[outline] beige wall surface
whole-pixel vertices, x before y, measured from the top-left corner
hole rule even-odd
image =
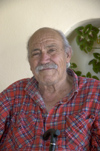
[[[16,81],[23,78],[31,77],[32,75],[27,59],[27,48],[26,50],[27,41],[30,36],[33,32],[39,28],[44,27],[50,27],[62,30],[66,34],[70,28],[71,27],[76,23],[87,19],[94,18],[100,18],[100,0],[0,0],[0,91],[1,91],[7,87],[7,86]]]

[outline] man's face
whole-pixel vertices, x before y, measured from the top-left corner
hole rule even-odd
[[[29,61],[31,69],[35,77],[39,83],[39,84],[50,85],[54,84],[61,81],[62,79],[66,77],[66,63],[69,62],[70,59],[70,55],[66,54],[63,47],[62,39],[57,32],[54,31],[49,29],[50,30],[45,30],[43,29],[39,31],[32,36],[30,41],[29,44]]]

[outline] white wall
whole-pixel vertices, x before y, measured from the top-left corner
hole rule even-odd
[[[66,33],[69,29],[72,26],[76,23],[80,21],[92,18],[99,18],[100,16],[100,0],[0,0],[0,91],[1,91],[9,85],[15,81],[23,78],[30,77],[32,76],[29,65],[27,61],[27,55],[26,44],[28,39],[32,33],[36,30],[41,27],[47,26],[59,29]]]

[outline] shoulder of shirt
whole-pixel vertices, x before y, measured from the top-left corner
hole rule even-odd
[[[100,81],[93,78],[84,77],[80,76],[77,76],[75,72],[71,69],[67,69],[68,74],[74,77],[75,79],[76,80],[80,83],[88,83],[93,84],[94,83],[100,86]]]
[[[25,79],[21,79],[17,81],[16,81],[7,87],[4,91],[10,90],[16,88],[20,88],[18,87],[23,88],[25,88],[27,84],[30,79],[31,78],[23,78]]]
[[[90,78],[78,76],[78,83],[81,85],[87,86],[97,90],[99,93],[100,91],[100,81],[93,78]]]
[[[81,80],[83,83],[83,81],[87,82],[100,83],[100,81],[96,79],[92,78],[84,77],[78,76],[79,80]]]

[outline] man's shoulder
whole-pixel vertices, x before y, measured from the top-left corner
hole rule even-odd
[[[79,80],[82,82],[89,83],[94,83],[98,84],[99,83],[100,85],[100,81],[96,79],[92,78],[84,77],[79,76]]]
[[[82,77],[78,77],[78,82],[81,87],[81,84],[83,88],[84,86],[86,90],[86,87],[88,89],[92,89],[93,91],[93,89],[98,91],[100,94],[100,81],[93,78]]]
[[[6,91],[16,90],[15,91],[19,89],[24,89],[28,83],[28,80],[29,82],[30,78],[23,78],[25,79],[21,79],[16,81],[8,86],[3,92]]]
[[[31,79],[29,78],[26,78],[18,80],[11,84],[8,88],[21,87],[25,87],[29,81]]]
[[[29,82],[30,78],[24,78],[26,79],[22,79],[15,82],[10,85],[0,93],[0,101],[8,101],[9,99],[9,103],[10,102],[16,98],[19,98],[17,97],[22,98],[26,93],[25,92],[25,88],[28,83],[28,80]]]
[[[76,81],[80,84],[91,84],[89,85],[93,84],[98,85],[100,86],[100,80],[94,79],[95,78],[90,78],[86,77],[78,76],[76,74],[73,70],[69,68],[68,70],[67,68],[67,71],[68,75],[73,76],[75,81]]]

